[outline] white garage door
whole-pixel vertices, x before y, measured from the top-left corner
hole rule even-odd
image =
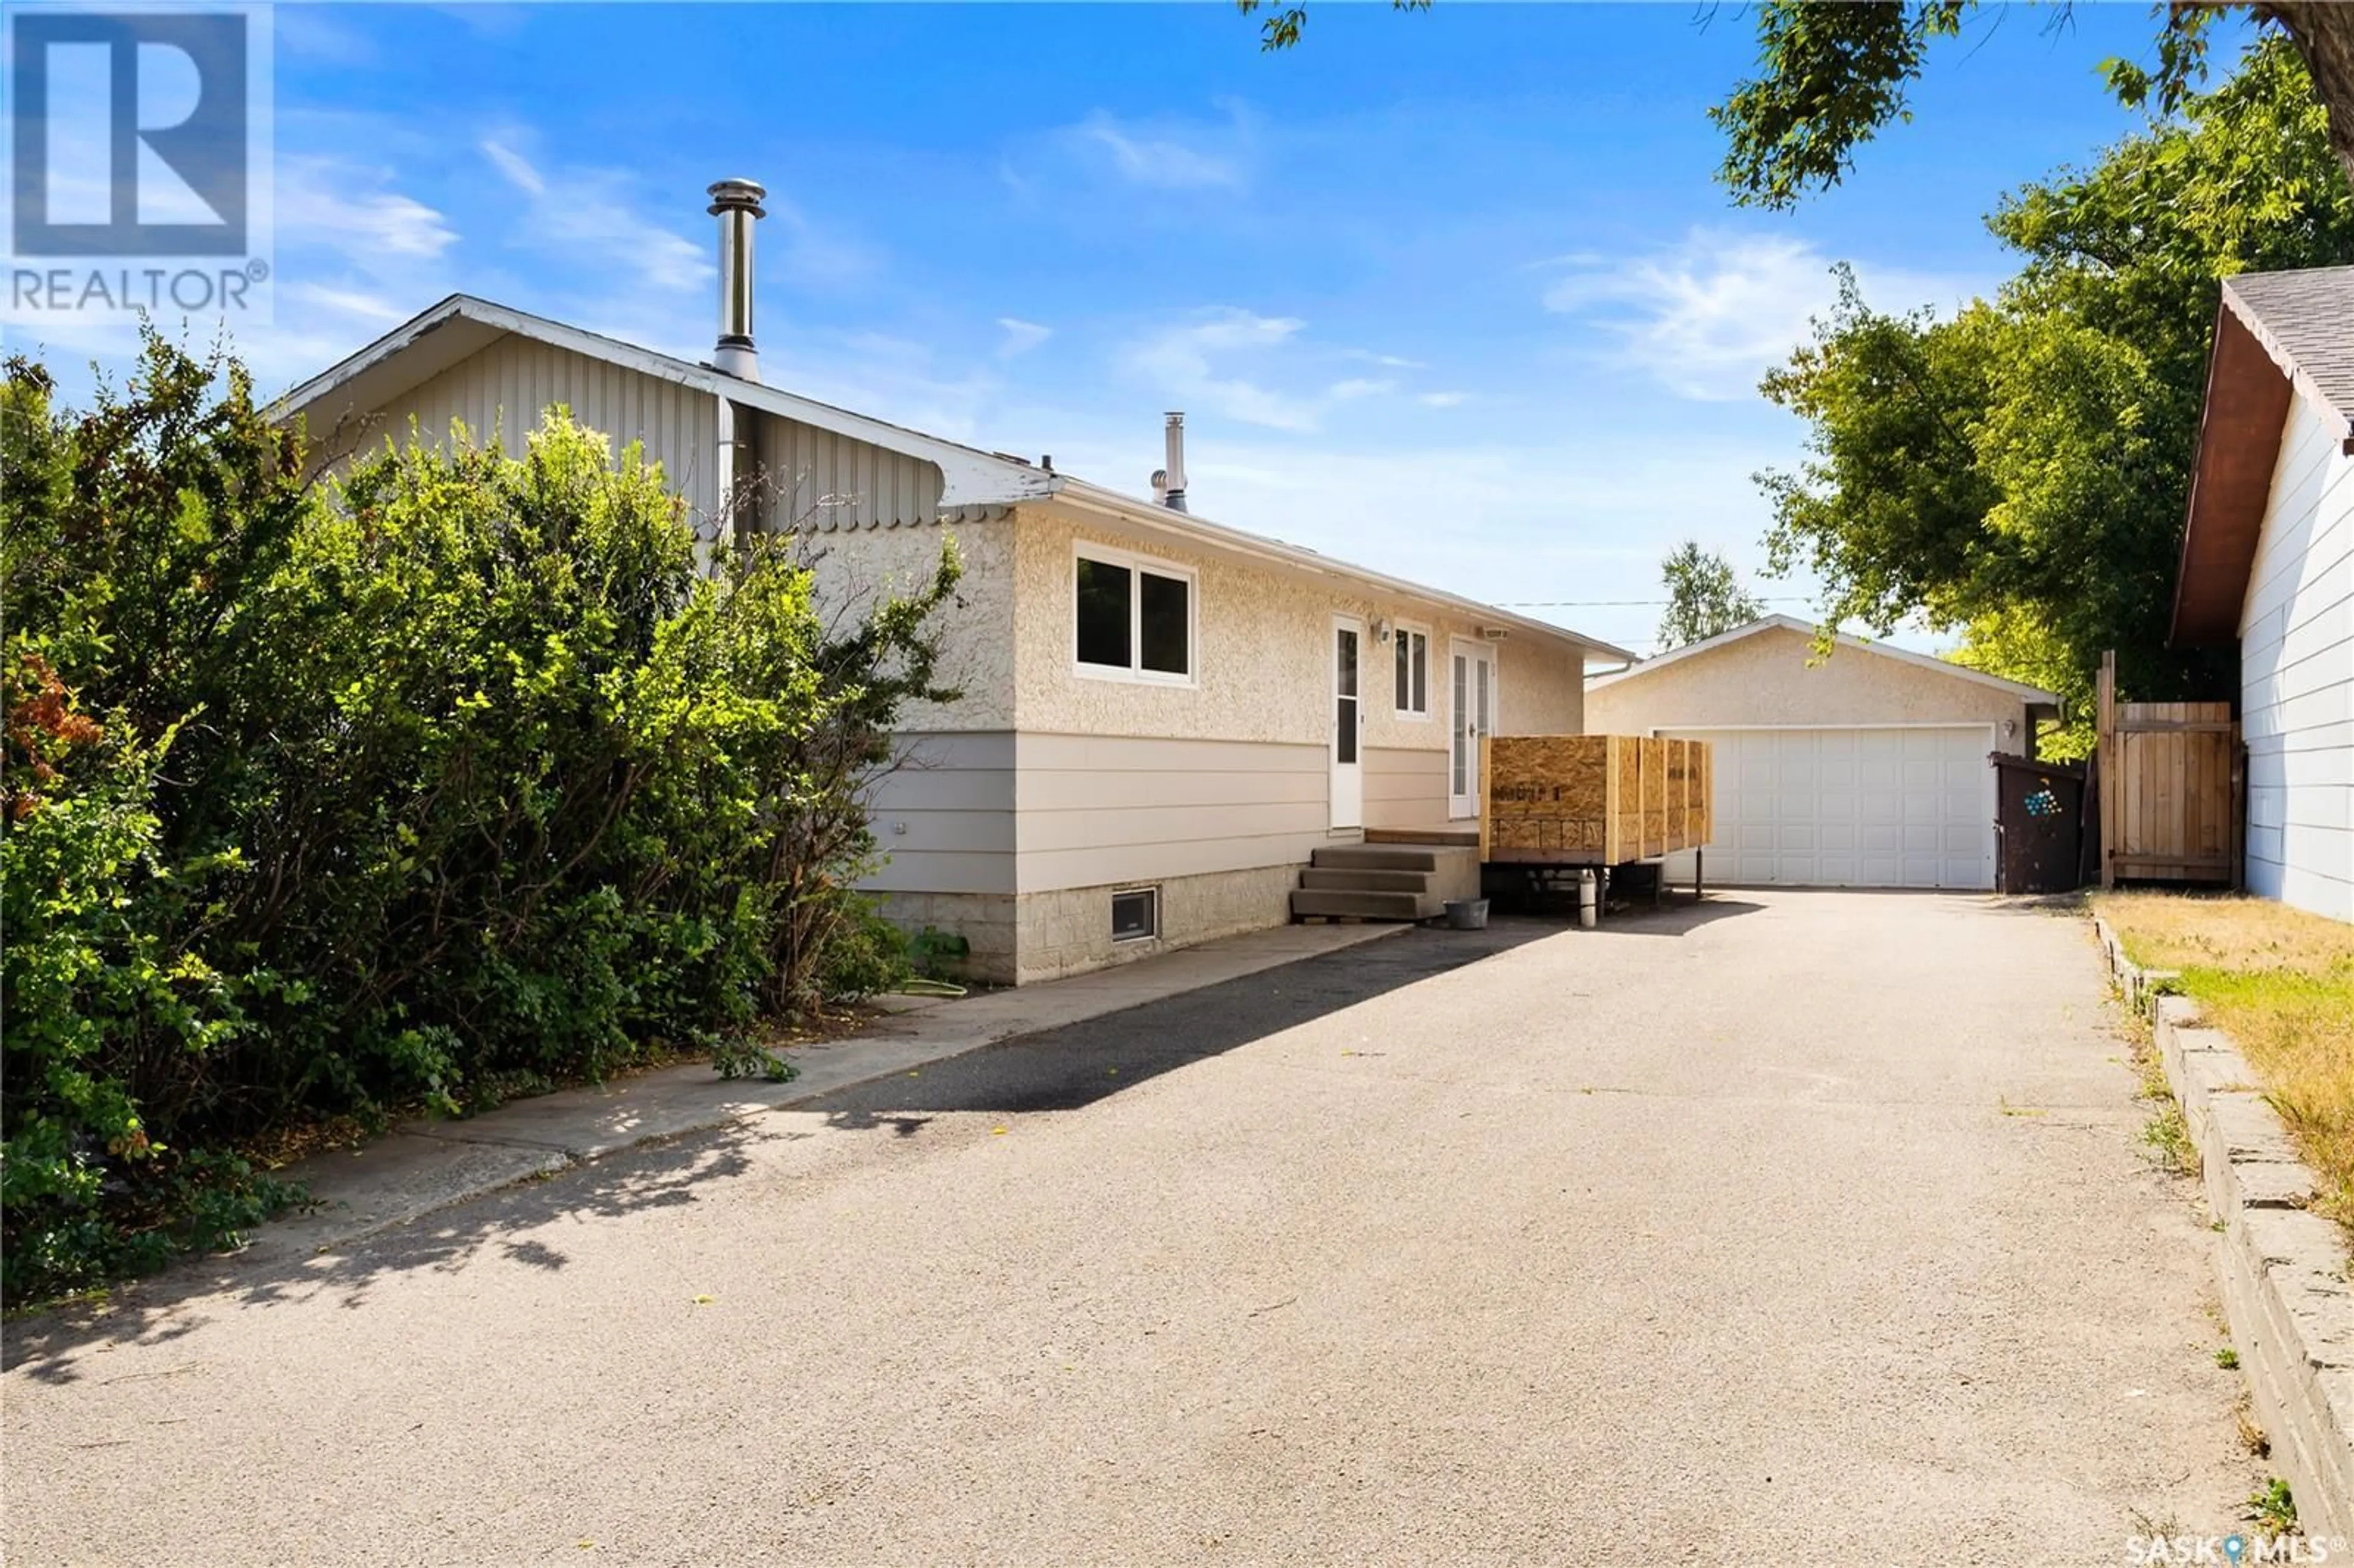
[[[1991,890],[1995,877],[1995,781],[1987,758],[1995,743],[1988,726],[1665,732],[1714,744],[1714,837],[1705,852],[1708,881],[1730,884]],[[1670,857],[1670,878],[1689,881],[1692,858],[1689,853]]]

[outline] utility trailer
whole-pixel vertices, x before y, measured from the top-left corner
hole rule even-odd
[[[1702,850],[1712,834],[1712,757],[1710,743],[1648,736],[1598,735],[1481,737],[1480,858],[1484,865],[1521,880],[1539,899],[1587,869],[1596,872],[1604,903],[1613,881],[1635,881],[1637,868],[1648,868],[1656,905],[1665,885],[1664,856],[1687,848],[1694,852],[1694,897],[1702,895]]]

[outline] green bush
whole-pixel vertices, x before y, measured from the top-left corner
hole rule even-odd
[[[818,980],[826,1001],[854,1001],[896,990],[915,974],[907,935],[882,916],[871,901],[847,891],[839,899],[835,924],[825,947],[826,956]]]
[[[0,842],[7,942],[0,965],[7,1089],[0,1171],[8,1298],[49,1294],[219,1236],[284,1198],[235,1156],[240,1142],[291,1119],[418,1103],[455,1114],[522,1086],[608,1072],[662,1050],[738,1045],[759,1021],[875,973],[874,939],[841,891],[874,857],[862,802],[901,704],[936,692],[928,620],[958,576],[952,553],[925,590],[831,632],[790,539],[761,537],[705,575],[661,470],[552,411],[523,451],[390,446],[322,480],[297,436],[266,421],[241,371],[201,364],[154,339],[137,379],[83,416],[55,409],[41,369],[12,359],[0,399],[8,630],[6,791]]]

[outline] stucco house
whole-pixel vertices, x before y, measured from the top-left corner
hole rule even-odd
[[[2031,755],[2037,720],[2059,716],[2055,694],[1908,651],[1840,635],[1829,657],[1816,658],[1812,624],[1780,615],[1766,617],[1588,683],[1585,720],[1590,732],[1654,734],[1713,742],[1713,842],[1702,848],[1708,881],[1744,885],[1993,889],[1997,874],[1997,779],[1987,759],[1994,752]],[[1689,854],[1669,857],[1669,877],[1688,880],[1692,871]]]
[[[2345,920],[2354,920],[2354,266],[2233,277],[2222,284],[2173,608],[2172,638],[2181,646],[2239,644],[2239,712],[2247,757],[2245,873],[2250,891]]]
[[[877,787],[875,826],[888,860],[870,885],[896,920],[963,935],[978,977],[1021,983],[1287,919],[1341,889],[1387,887],[1396,879],[1328,865],[1302,894],[1302,868],[1367,834],[1436,840],[1478,811],[1480,734],[1579,732],[1587,660],[1623,662],[1625,652],[1558,627],[1212,522],[1186,509],[1181,417],[1166,418],[1166,463],[1150,500],[1056,472],[1050,461],[979,450],[762,385],[750,330],[750,234],[760,187],[729,181],[712,188],[722,233],[722,333],[711,364],[692,363],[465,295],[448,298],[287,395],[280,408],[334,448],[408,437],[440,442],[458,420],[481,440],[528,431],[549,404],[566,404],[583,423],[661,461],[713,548],[741,527],[806,532],[823,592],[839,605],[928,578],[949,535],[965,561],[959,605],[945,618],[942,677],[961,700],[906,715],[906,764]]]

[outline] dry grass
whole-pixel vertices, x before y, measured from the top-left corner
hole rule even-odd
[[[2140,893],[2099,895],[2094,906],[2114,927],[2132,959],[2145,968],[2179,971],[2179,989],[2197,1001],[2209,1022],[2232,1036],[2322,1181],[2319,1210],[2354,1227],[2354,927],[2261,899]]]

